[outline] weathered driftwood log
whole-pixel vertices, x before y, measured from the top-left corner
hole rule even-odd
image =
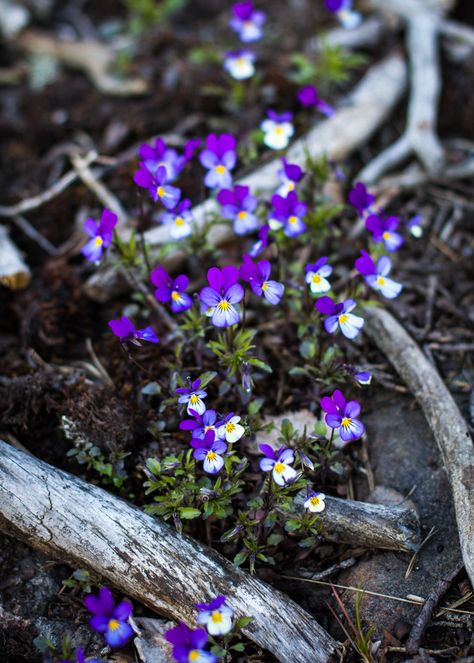
[[[471,582],[474,583],[474,446],[467,426],[455,402],[435,368],[426,358],[415,342],[388,311],[378,308],[366,308],[364,315],[366,322],[364,329],[379,348],[388,358],[417,399],[422,408],[439,447],[452,490],[463,560]]]
[[[195,619],[194,602],[205,601],[218,594],[227,595],[238,616],[248,615],[254,618],[252,623],[244,629],[245,634],[263,648],[272,652],[278,660],[288,663],[326,662],[334,651],[337,643],[308,613],[290,599],[260,580],[245,573],[214,551],[180,534],[160,520],[155,519],[107,492],[53,467],[0,441],[0,529],[8,534],[16,536],[45,553],[59,558],[72,564],[92,568],[120,590],[166,616],[192,623]]]
[[[421,537],[418,516],[415,510],[405,505],[395,506],[388,506],[330,497],[326,497],[326,508],[319,516],[319,520],[322,525],[322,535],[328,539],[358,545],[369,548],[387,549],[410,552],[417,552],[421,541]],[[302,508],[306,496],[299,494],[295,500],[297,505]]]
[[[339,111],[332,117],[319,123],[307,134],[295,142],[288,151],[286,158],[292,163],[297,163],[304,167],[307,152],[313,156],[325,154],[331,159],[343,160],[359,146],[365,143],[390,114],[405,91],[407,75],[406,65],[402,56],[396,53],[374,66],[359,83],[350,95],[341,102]],[[88,296],[98,301],[105,301],[126,285],[113,268],[107,267],[96,272],[85,284],[85,290]],[[274,159],[243,178],[237,183],[249,186],[253,192],[268,192],[277,188],[279,180],[278,172],[281,168],[281,159]],[[208,218],[219,210],[218,204],[211,198],[192,210],[196,226],[202,227]],[[157,249],[170,239],[168,226],[164,225],[152,229],[145,233],[145,238],[151,250]],[[210,244],[220,245],[230,240],[234,234],[228,225],[214,225],[209,233]],[[162,262],[166,265],[171,266],[180,260],[180,253],[172,255]]]
[[[0,283],[8,288],[13,290],[25,288],[30,283],[31,277],[31,273],[19,250],[10,238],[6,227],[0,225]]]

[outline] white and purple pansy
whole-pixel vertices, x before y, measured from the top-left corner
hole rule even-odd
[[[278,172],[281,182],[281,184],[277,190],[276,194],[285,198],[290,192],[295,191],[296,185],[300,182],[304,175],[304,171],[296,164],[291,164],[284,158],[282,159],[283,167]]]
[[[333,268],[327,264],[328,258],[324,255],[313,264],[308,264],[305,268],[306,275],[305,277],[305,281],[309,286],[312,293],[319,294],[327,292],[331,289],[331,285],[327,279],[327,277],[331,275]]]
[[[270,280],[271,268],[270,262],[265,259],[255,264],[247,254],[243,256],[243,263],[240,268],[239,273],[240,277],[243,281],[248,282],[254,294],[260,297],[263,295],[268,302],[273,305],[278,305],[284,293],[284,285],[274,280]]]
[[[203,461],[203,469],[206,473],[215,474],[221,470],[224,464],[223,454],[227,451],[227,446],[226,442],[216,437],[214,430],[209,429],[205,434],[203,438],[192,438],[190,444],[195,450],[192,455],[196,460]]]
[[[201,416],[197,411],[190,409],[189,414],[194,418],[181,421],[178,427],[182,430],[191,431],[193,438],[199,438],[203,439],[206,433],[210,430],[214,431],[217,437],[221,439],[225,439],[225,435],[220,435],[220,428],[221,424],[217,423],[217,414],[215,410],[206,410]]]
[[[230,134],[211,134],[206,137],[205,149],[200,153],[199,158],[200,162],[208,171],[204,179],[205,186],[212,188],[225,189],[232,186],[232,176],[231,171],[235,166],[237,161],[236,146],[236,138]]]
[[[252,0],[246,0],[235,4],[232,6],[233,14],[230,24],[231,29],[237,33],[242,42],[247,43],[261,39],[263,32],[262,27],[266,19],[265,12],[255,9]]]
[[[162,138],[158,138],[153,146],[146,144],[141,145],[138,152],[141,161],[140,166],[146,168],[150,173],[154,173],[160,166],[164,166],[166,170],[166,182],[169,183],[176,179],[182,171],[188,159],[184,156],[179,155],[175,149],[168,148]]]
[[[217,327],[225,327],[240,323],[240,314],[235,305],[239,303],[244,297],[244,289],[238,282],[238,269],[232,266],[226,266],[221,269],[214,267],[209,269],[207,275],[209,286],[202,288],[200,295],[200,299],[203,305],[207,307],[208,313],[211,316],[212,324]]]
[[[163,213],[160,220],[164,224],[168,226],[169,230],[169,234],[171,238],[178,241],[188,236],[192,233],[193,228],[192,224],[193,220],[192,214],[190,210],[191,202],[189,199],[183,199],[175,209]]]
[[[400,283],[388,278],[392,265],[390,258],[387,256],[382,256],[376,264],[365,250],[361,250],[361,257],[355,261],[355,268],[364,276],[367,283],[371,288],[379,292],[385,297],[389,299],[396,298],[400,293],[403,287]]]
[[[324,412],[326,412],[325,421],[330,428],[338,430],[340,438],[345,442],[353,441],[359,439],[364,434],[365,430],[364,425],[357,418],[360,413],[360,404],[355,400],[347,402],[344,396],[340,390],[335,390],[330,397],[326,396],[321,399],[320,404]]]
[[[258,236],[258,240],[253,244],[249,251],[249,255],[253,258],[258,256],[268,245],[268,236],[270,229],[269,224],[264,224],[259,230]]]
[[[197,379],[188,387],[181,387],[175,390],[179,396],[178,403],[187,405],[187,413],[192,416],[192,410],[196,411],[200,416],[206,411],[206,406],[203,399],[207,397],[207,392],[199,388],[201,383],[201,379]]]
[[[171,210],[177,206],[181,195],[180,189],[169,184],[168,183],[166,167],[163,165],[159,166],[154,173],[150,172],[143,163],[139,163],[140,169],[135,173],[134,180],[139,187],[148,189],[151,196],[155,202],[160,201],[166,208]]]
[[[117,215],[105,208],[98,223],[92,218],[88,218],[83,225],[83,229],[87,235],[91,238],[82,249],[82,253],[90,262],[99,263],[105,249],[112,243],[113,237],[113,231],[118,221]]]
[[[237,51],[230,51],[225,54],[224,63],[224,70],[235,80],[245,80],[251,78],[255,73],[255,66],[256,54],[247,49],[242,49]]]
[[[285,234],[289,237],[295,237],[305,232],[307,227],[303,220],[307,212],[307,205],[298,199],[296,194],[293,190],[285,198],[276,194],[272,196],[271,201],[273,208],[272,218],[269,220],[269,224],[272,229],[277,229],[283,225]]]
[[[385,219],[376,214],[370,214],[365,221],[365,226],[372,234],[373,240],[376,242],[383,242],[386,249],[390,252],[395,252],[400,248],[404,241],[402,236],[396,232],[400,223],[400,219],[394,216],[390,216]]]
[[[226,596],[219,595],[208,604],[201,603],[195,604],[195,608],[199,611],[197,622],[205,626],[209,634],[213,636],[220,636],[228,634],[233,628],[234,610],[226,604]]]
[[[342,302],[336,304],[330,296],[323,296],[316,301],[315,308],[322,314],[327,316],[324,322],[324,327],[329,334],[334,334],[339,327],[343,335],[349,339],[354,339],[359,333],[364,324],[364,319],[351,313],[351,312],[357,305],[353,299],[348,299]]]
[[[291,466],[295,459],[293,449],[287,448],[283,446],[276,452],[269,444],[262,444],[258,446],[260,450],[266,457],[260,460],[260,469],[265,472],[272,472],[273,479],[277,485],[282,486],[293,482],[297,477],[297,471]]]
[[[310,491],[306,500],[303,506],[313,513],[319,513],[325,510],[325,493]]]
[[[286,149],[290,140],[294,133],[294,128],[292,122],[293,116],[291,112],[277,113],[270,108],[267,112],[267,118],[261,122],[260,127],[264,133],[263,143],[271,149],[278,150]]]
[[[352,9],[353,0],[326,0],[326,8],[332,13],[336,15],[343,28],[350,30],[358,27],[362,21],[362,17],[360,13]]]
[[[232,190],[228,189],[224,189],[219,192],[216,199],[220,202],[223,217],[232,221],[234,232],[239,235],[242,235],[257,230],[259,226],[259,220],[255,213],[254,213],[258,205],[258,201],[256,197],[250,194],[250,190],[248,186],[236,185]]]
[[[231,411],[220,424],[217,431],[218,438],[224,439],[231,444],[236,442],[244,435],[245,431],[244,427],[240,423],[241,417],[236,415]]]
[[[158,265],[150,275],[151,282],[156,286],[155,295],[156,299],[163,303],[171,301],[171,310],[175,313],[182,312],[189,309],[192,305],[192,298],[184,292],[188,286],[189,278],[185,275],[180,275],[173,279],[171,277],[163,266]]]
[[[372,205],[375,199],[374,195],[369,193],[365,185],[361,182],[357,182],[348,194],[348,201],[351,206],[355,208],[360,216],[363,216],[371,212]]]
[[[177,626],[167,630],[164,634],[165,639],[172,645],[172,655],[177,663],[217,663],[218,657],[205,649],[208,639],[208,634],[204,628],[190,629],[185,623],[181,622]]]

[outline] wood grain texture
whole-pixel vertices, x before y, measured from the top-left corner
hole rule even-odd
[[[0,529],[7,534],[16,536],[44,553],[74,565],[93,569],[120,590],[167,617],[193,623],[196,613],[192,604],[206,601],[218,594],[226,594],[238,617],[247,615],[255,619],[243,632],[264,649],[271,651],[279,661],[299,663],[328,661],[337,643],[308,613],[290,599],[257,578],[250,576],[214,551],[178,533],[162,521],[147,515],[137,508],[99,488],[24,453],[0,440]]]

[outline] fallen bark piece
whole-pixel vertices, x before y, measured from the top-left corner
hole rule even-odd
[[[319,521],[322,525],[322,534],[327,539],[370,548],[393,550],[411,552],[418,552],[421,541],[421,536],[418,516],[415,510],[406,505],[388,506],[330,497],[325,497],[326,507],[319,515]],[[306,498],[305,494],[299,493],[295,499],[295,505],[302,509],[303,503]]]
[[[349,96],[341,102],[338,112],[332,117],[319,123],[310,131],[291,145],[286,156],[288,161],[304,167],[307,153],[314,156],[325,154],[332,160],[343,160],[362,144],[366,142],[391,113],[405,91],[407,75],[406,63],[400,53],[395,53],[371,68]],[[94,273],[85,284],[85,291],[88,296],[97,301],[104,302],[123,288],[125,284],[110,266]],[[248,186],[256,193],[266,193],[277,188],[279,181],[278,171],[282,168],[280,159],[273,159],[235,183]],[[194,222],[200,229],[212,215],[219,211],[219,206],[215,200],[210,199],[193,209]],[[170,240],[168,225],[163,225],[145,232],[145,237],[151,252]],[[219,225],[212,226],[208,234],[209,243],[217,246],[228,242],[234,235],[229,225]],[[175,253],[162,260],[163,264],[168,268],[179,260],[179,256]]]
[[[0,440],[0,529],[49,555],[53,555],[76,566],[93,569],[120,590],[166,616],[192,623],[195,619],[194,603],[207,600],[218,594],[225,594],[236,611],[237,616],[251,615],[254,621],[244,629],[245,635],[274,654],[279,661],[299,663],[327,662],[338,644],[308,613],[290,599],[257,578],[246,574],[216,552],[178,533],[160,520],[155,519],[100,488],[89,484],[18,450]]]
[[[19,250],[10,238],[6,227],[0,225],[0,283],[11,290],[23,289],[27,287],[31,280],[31,273]]]
[[[380,308],[366,308],[364,314],[366,322],[364,330],[391,362],[420,404],[440,450],[452,491],[463,560],[470,579],[474,585],[474,448],[467,425],[451,395],[437,371],[424,355],[412,338],[389,312]]]

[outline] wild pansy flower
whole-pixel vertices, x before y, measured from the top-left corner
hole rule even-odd
[[[241,235],[251,232],[257,229],[259,225],[258,217],[254,214],[258,204],[258,201],[256,197],[250,194],[250,190],[248,186],[236,185],[233,190],[225,189],[218,193],[217,199],[221,206],[223,217],[233,221],[233,229],[236,234]]]
[[[200,162],[208,171],[205,177],[204,182],[206,187],[223,189],[232,186],[232,175],[230,171],[235,167],[237,159],[236,150],[236,138],[230,134],[209,134],[206,139],[206,147],[200,154],[199,158]]]
[[[193,457],[197,460],[203,461],[203,469],[206,473],[215,474],[221,470],[224,464],[224,459],[222,455],[227,451],[227,443],[216,437],[214,430],[209,430],[205,433],[204,438],[191,438],[190,445],[194,448]]]
[[[244,289],[238,282],[238,269],[232,266],[226,266],[221,269],[214,267],[209,269],[207,275],[209,286],[202,289],[200,294],[200,298],[203,304],[207,307],[212,318],[212,324],[217,327],[223,327],[235,325],[240,321],[240,316],[239,311],[234,307],[244,298]]]
[[[351,206],[355,208],[360,216],[364,216],[365,213],[368,213],[375,199],[374,195],[369,193],[365,185],[361,182],[357,182],[348,195],[348,201]]]
[[[249,255],[254,258],[258,256],[268,245],[268,236],[270,229],[269,224],[266,224],[260,228],[258,235],[258,240],[254,243],[249,251]]]
[[[328,292],[332,287],[326,277],[330,276],[333,270],[331,266],[327,265],[328,258],[323,255],[315,264],[308,264],[305,268],[306,275],[305,277],[305,281],[309,286],[312,293],[318,294]]]
[[[143,163],[140,163],[140,168],[135,174],[134,181],[139,187],[148,189],[149,193],[155,202],[160,201],[166,208],[171,210],[176,207],[181,196],[181,192],[179,188],[172,186],[168,183],[168,179],[166,166],[162,165],[157,168],[153,173],[145,167]]]
[[[275,193],[285,198],[290,192],[295,190],[297,182],[300,182],[304,174],[303,170],[297,164],[290,164],[284,157],[282,160],[283,168],[278,171],[278,174],[282,183]]]
[[[219,595],[208,604],[200,603],[195,604],[195,607],[199,612],[197,619],[198,623],[206,626],[208,633],[213,636],[219,636],[228,634],[232,629],[233,625],[234,611],[231,607],[226,604],[226,596]]]
[[[397,231],[400,221],[396,216],[390,216],[385,219],[376,214],[372,214],[366,218],[365,224],[366,228],[372,233],[373,240],[376,242],[382,242],[387,250],[391,252],[397,251],[403,243],[403,238]]]
[[[85,657],[84,648],[77,648],[75,654],[74,663],[102,663],[99,659],[94,658],[90,658],[86,659]],[[71,659],[58,659],[56,663],[72,663]],[[45,657],[43,663],[52,663],[52,658]]]
[[[417,215],[406,221],[406,225],[410,232],[413,237],[417,239],[421,237],[423,233],[423,229],[421,224],[422,220],[421,215]]]
[[[140,159],[140,169],[145,168],[151,173],[155,173],[158,168],[162,166],[166,168],[166,182],[169,183],[176,179],[182,171],[188,159],[184,156],[179,155],[176,149],[168,148],[162,138],[158,138],[153,146],[146,144],[141,145],[138,152]]]
[[[201,415],[196,411],[190,408],[189,413],[194,418],[181,421],[178,427],[182,430],[192,431],[192,437],[197,438],[204,439],[205,434],[210,430],[214,431],[217,438],[225,439],[225,435],[220,434],[220,422],[216,425],[217,418],[217,414],[215,410],[207,410]]]
[[[171,277],[163,266],[159,265],[150,273],[150,280],[157,288],[154,293],[157,300],[163,303],[171,301],[171,310],[175,313],[181,312],[189,309],[192,305],[192,298],[184,292],[189,284],[189,278],[185,275],[180,275],[173,279]]]
[[[265,12],[254,9],[253,1],[248,1],[240,2],[233,5],[233,16],[229,24],[232,30],[236,32],[242,42],[247,43],[259,40],[263,34],[262,27],[266,19]]]
[[[132,605],[127,601],[123,601],[115,605],[112,593],[107,587],[101,587],[97,595],[90,594],[84,597],[84,604],[89,611],[93,615],[89,622],[90,628],[98,632],[103,634],[108,645],[113,648],[122,647],[130,640],[134,633],[132,628],[128,622],[128,619],[132,613]]]
[[[206,411],[206,406],[202,399],[207,398],[207,392],[199,388],[201,383],[201,379],[197,379],[191,383],[190,387],[181,387],[176,389],[176,393],[179,394],[178,403],[183,404],[187,404],[187,413],[192,416],[192,410],[196,411],[200,416]]]
[[[244,435],[245,431],[244,427],[239,423],[242,417],[234,415],[231,411],[220,424],[217,431],[217,435],[222,439],[224,439],[231,444],[236,442]]]
[[[315,108],[317,110],[328,117],[330,117],[335,114],[335,109],[328,103],[319,97],[317,90],[314,86],[308,85],[301,88],[298,92],[297,97],[299,101],[303,106]]]
[[[115,336],[119,337],[122,344],[129,342],[139,346],[141,345],[140,341],[144,340],[152,343],[158,343],[159,341],[153,328],[150,326],[140,330],[136,329],[128,317],[122,315],[121,319],[108,321],[108,324]]]
[[[256,59],[256,54],[246,48],[238,51],[230,51],[225,54],[224,63],[224,68],[231,77],[236,80],[245,80],[251,78],[255,73],[255,68],[254,64]]]
[[[113,230],[118,221],[117,215],[105,208],[98,223],[92,218],[88,218],[83,225],[83,229],[87,235],[91,238],[82,249],[82,253],[90,262],[98,263],[102,256],[103,252],[111,243],[113,239]]]
[[[353,29],[359,26],[362,20],[362,17],[360,13],[352,9],[352,0],[326,0],[326,7],[330,12],[335,13],[342,26],[346,29]]]
[[[282,224],[284,225],[284,232],[289,237],[295,237],[305,232],[307,227],[302,218],[307,214],[307,205],[298,199],[296,194],[293,190],[284,198],[276,194],[272,196],[271,201],[273,208],[273,212],[272,217],[269,221],[270,227],[277,228]]]
[[[325,510],[325,494],[318,492],[310,491],[306,500],[303,506],[313,513],[319,513]]]
[[[368,385],[371,383],[372,379],[372,375],[370,372],[366,371],[360,371],[358,372],[354,372],[353,376],[355,381],[360,385]]]
[[[366,251],[361,250],[361,257],[355,261],[355,267],[365,278],[368,285],[376,291],[380,291],[383,296],[390,299],[396,298],[400,293],[403,287],[401,284],[387,277],[391,270],[392,264],[390,258],[386,256],[381,256],[376,265],[370,256]]]
[[[283,486],[294,481],[297,476],[296,470],[291,466],[294,461],[294,451],[283,446],[276,452],[270,445],[262,444],[258,446],[260,450],[266,457],[260,460],[260,469],[265,472],[272,472],[273,479],[278,486]]]
[[[279,304],[284,292],[284,285],[276,281],[269,279],[271,272],[271,266],[269,261],[263,260],[255,264],[248,255],[244,255],[243,260],[244,261],[240,268],[239,273],[240,277],[243,281],[248,282],[254,294],[260,297],[262,294],[269,303],[275,305]]]
[[[293,116],[291,112],[287,112],[279,114],[270,108],[267,112],[267,119],[263,120],[260,126],[264,133],[263,143],[271,149],[278,150],[286,149],[290,140],[294,133],[294,128],[292,122]]]
[[[217,657],[204,649],[208,640],[208,636],[206,630],[202,628],[192,629],[182,622],[177,626],[163,633],[165,638],[172,646],[172,653],[174,658],[177,663],[217,663],[218,659]]]
[[[357,305],[353,299],[348,299],[342,302],[336,304],[330,296],[323,296],[316,301],[315,308],[322,314],[327,316],[324,322],[324,327],[329,334],[333,334],[339,326],[344,336],[350,339],[354,339],[359,333],[364,323],[364,319],[351,313],[351,312]]]
[[[321,399],[320,404],[324,412],[326,412],[325,421],[328,426],[333,429],[339,429],[339,435],[343,441],[347,442],[359,439],[364,434],[365,430],[363,425],[357,418],[360,412],[360,404],[356,401],[347,401],[340,390],[335,390],[330,397],[326,396]]]
[[[161,222],[169,226],[169,232],[171,239],[180,240],[188,236],[192,233],[192,213],[190,212],[191,202],[189,199],[183,199],[176,208],[168,212],[163,213],[161,217]]]

